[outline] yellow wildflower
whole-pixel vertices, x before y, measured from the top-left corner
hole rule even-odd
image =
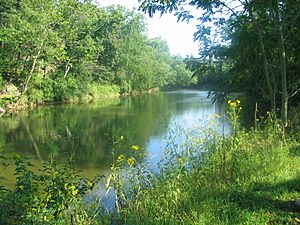
[[[236,107],[237,105],[237,103],[235,102],[231,102],[229,105],[232,107]]]
[[[78,193],[78,189],[74,189],[73,191],[72,189],[72,195],[76,195]]]
[[[127,159],[127,164],[131,166],[132,165],[135,163],[135,159],[132,157],[131,157]]]
[[[122,154],[118,156],[117,160],[120,161],[124,161],[125,160],[125,156]]]
[[[228,104],[232,107],[236,107],[240,105],[241,101],[237,99],[238,100],[232,101],[234,100],[228,100]]]
[[[139,146],[137,145],[133,145],[132,144],[131,149],[135,151],[139,150]]]
[[[124,140],[124,136],[120,136],[120,140],[124,141],[122,140]]]
[[[70,187],[71,193],[72,195],[76,195],[78,193],[78,189],[73,185]]]

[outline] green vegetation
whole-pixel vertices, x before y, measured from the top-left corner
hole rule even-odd
[[[191,77],[191,72],[185,69],[183,58],[171,56],[165,41],[159,38],[153,39],[148,39],[144,22],[144,17],[140,14],[126,9],[119,6],[115,7],[102,8],[98,7],[90,1],[72,0],[65,1],[47,0],[9,0],[0,2],[0,62],[0,106],[10,103],[42,103],[46,101],[67,101],[87,97],[106,97],[120,93],[138,92],[164,86],[176,85],[182,86],[191,83],[186,77]]]
[[[157,10],[162,13],[175,12],[179,20],[197,19],[199,24],[193,38],[200,42],[200,57],[187,59],[191,69],[198,78],[199,85],[208,85],[217,96],[236,91],[248,93],[252,96],[269,103],[269,111],[273,112],[275,116],[281,114],[282,121],[287,125],[288,113],[288,107],[290,103],[299,102],[300,80],[299,72],[300,66],[299,54],[300,28],[300,19],[299,15],[300,1],[271,0],[267,1],[243,0],[190,0],[186,1],[178,0],[171,1],[167,0],[156,1],[152,0],[142,0],[141,9],[152,16]],[[197,8],[196,12],[189,12],[191,7]],[[186,8],[188,4],[190,8]]]
[[[1,186],[0,199],[0,206],[1,212],[0,219],[0,223],[4,225],[17,224],[99,224],[98,221],[101,221],[101,208],[97,205],[97,201],[88,203],[83,203],[83,198],[89,190],[91,190],[96,183],[96,180],[93,181],[80,177],[78,172],[73,168],[71,163],[67,163],[63,166],[57,166],[55,162],[45,163],[39,174],[32,171],[33,164],[28,161],[21,159],[19,155],[14,156],[16,170],[15,168],[16,184],[14,190],[8,190]],[[4,168],[9,165],[1,164]]]
[[[141,165],[122,158],[123,162],[129,164],[130,171],[123,181],[116,179],[114,187],[118,189],[119,198],[124,207],[120,209],[120,217],[119,224],[245,224],[299,224],[299,210],[295,208],[294,200],[298,198],[300,193],[299,167],[300,159],[299,154],[300,148],[299,144],[289,139],[285,139],[281,125],[270,117],[259,128],[246,132],[239,127],[238,116],[240,106],[238,101],[231,101],[230,115],[232,123],[233,131],[231,135],[226,136],[216,133],[213,129],[201,130],[187,134],[188,139],[178,147],[175,143],[171,142],[160,168],[161,172],[155,175],[150,173]],[[130,188],[123,187],[127,182],[131,184]]]
[[[46,151],[54,157],[57,149],[65,147],[76,157],[98,161],[93,152],[99,142],[95,142],[80,155],[81,145],[73,146],[76,138],[82,144],[95,137],[104,146],[103,158],[108,159],[112,150],[114,160],[106,185],[109,190],[114,190],[116,195],[116,211],[108,213],[104,210],[99,199],[87,200],[87,196],[98,188],[98,179],[90,180],[82,177],[70,162],[60,165],[52,160],[37,171],[31,162],[24,160],[18,155],[14,155],[16,185],[9,190],[0,183],[0,224],[211,224],[298,224],[300,220],[299,208],[292,202],[300,196],[300,179],[299,107],[295,106],[289,111],[290,127],[287,127],[288,103],[296,103],[299,96],[299,13],[300,6],[299,1],[292,2],[277,0],[266,1],[160,0],[144,0],[140,8],[151,15],[157,10],[163,13],[175,10],[179,20],[191,19],[191,14],[178,6],[188,3],[203,11],[195,38],[202,43],[200,59],[191,58],[186,60],[200,84],[209,84],[217,96],[232,91],[244,91],[269,102],[269,111],[265,119],[246,132],[240,125],[241,101],[229,101],[229,117],[232,129],[230,133],[221,133],[214,125],[214,121],[205,129],[197,129],[179,133],[180,137],[171,136],[157,172],[150,171],[142,161],[147,151],[136,145],[124,142],[124,137],[115,138],[113,133],[118,127],[118,116],[128,115],[127,123],[137,118],[130,117],[131,108],[118,112],[113,120],[105,123],[99,119],[99,109],[92,114],[76,115],[87,118],[80,124],[75,118],[58,129],[53,113],[42,127],[54,132],[48,133],[33,129],[20,117],[21,125],[15,119],[4,132],[11,132],[10,137],[28,135],[38,158],[43,161],[40,153]],[[41,103],[49,101],[74,101],[81,98],[107,97],[125,93],[146,91],[164,86],[187,86],[194,82],[191,71],[187,70],[183,58],[170,56],[166,42],[160,39],[147,39],[143,15],[118,7],[99,8],[89,0],[8,0],[0,2],[0,106],[12,103]],[[143,119],[149,123],[146,128],[136,126],[131,136],[133,144],[136,133],[140,133],[144,142],[159,113],[170,106],[158,97],[154,102],[147,102],[142,110],[148,109]],[[0,176],[4,173],[10,162],[1,151]],[[92,136],[82,128],[93,125],[93,131],[102,135]],[[281,121],[277,120],[277,102],[281,103]],[[118,145],[131,150],[125,153],[118,151]],[[221,33],[212,32],[212,21]],[[7,141],[0,135],[0,148]],[[48,140],[41,152],[37,143],[44,143]],[[127,105],[134,105],[134,100],[127,98]],[[15,132],[20,125],[24,130]],[[226,18],[219,13],[229,13]],[[107,133],[107,127],[113,128]],[[185,139],[181,144],[176,142]],[[215,115],[216,120],[221,116]]]
[[[107,188],[116,190],[116,211],[109,214],[105,214],[99,201],[94,200],[94,204],[82,200],[96,187],[97,180],[92,181],[81,177],[78,173],[69,163],[63,166],[59,166],[53,161],[44,165],[40,172],[36,173],[31,170],[32,164],[21,159],[17,154],[14,158],[16,167],[15,174],[17,181],[16,185],[11,191],[1,187],[0,200],[1,215],[0,220],[1,224],[147,224],[277,224],[297,224],[299,220],[299,211],[292,202],[300,196],[299,166],[300,160],[300,147],[299,142],[287,137],[281,125],[268,112],[268,118],[255,129],[246,131],[241,128],[239,122],[239,114],[241,110],[240,100],[229,101],[230,108],[228,114],[231,119],[232,130],[230,134],[219,133],[212,120],[209,127],[180,133],[181,137],[186,137],[182,143],[176,144],[175,137],[171,137],[163,159],[160,164],[158,173],[151,172],[140,160],[147,152],[137,145],[131,145],[131,154],[119,155],[115,152],[115,161],[111,168],[112,172],[107,181]],[[124,136],[114,139],[114,147],[124,140]],[[7,164],[3,163],[1,167],[5,168]],[[219,115],[215,115],[215,119],[219,119]]]

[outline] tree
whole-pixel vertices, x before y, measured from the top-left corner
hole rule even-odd
[[[151,40],[147,37],[144,19],[142,14],[119,7],[99,8],[89,0],[9,0],[0,2],[0,62],[0,86],[4,83],[13,84],[21,95],[17,100],[41,102],[46,101],[62,101],[93,94],[95,90],[104,86],[118,86],[122,93],[136,91],[141,91],[166,85],[170,82],[170,77],[174,76],[172,65],[172,58],[165,42],[159,39]]]
[[[298,40],[295,38],[291,38],[291,33],[298,32],[299,26],[296,22],[299,18],[300,1],[296,1],[292,3],[278,0],[266,1],[245,0],[231,1],[221,0],[197,1],[160,1],[146,0],[141,3],[140,9],[151,15],[157,11],[163,13],[176,11],[179,20],[188,20],[194,17],[188,11],[183,8],[186,3],[201,10],[202,14],[199,18],[199,23],[198,30],[195,34],[195,39],[202,43],[201,56],[201,63],[195,61],[189,64],[194,66],[194,70],[199,77],[200,73],[216,74],[216,71],[224,77],[228,77],[229,79],[222,79],[225,83],[230,84],[233,80],[239,84],[251,81],[254,85],[251,91],[259,90],[260,97],[267,97],[270,103],[272,112],[276,113],[276,99],[281,95],[281,119],[286,126],[287,120],[288,100],[299,92],[299,83],[295,84],[295,77],[291,76],[292,72],[289,68],[290,64],[293,60],[288,60],[287,55],[292,59],[297,55],[292,48],[286,48],[292,43]],[[244,67],[240,67],[240,62],[244,62],[247,66],[248,62],[259,67],[263,65],[262,69],[264,77],[265,85],[256,81],[257,77],[255,72],[261,73],[254,68]],[[219,27],[219,36],[213,38],[217,33],[212,30],[213,25]],[[230,75],[228,71],[235,71],[240,74],[239,77]],[[247,43],[254,48],[250,50],[244,43]],[[257,61],[257,57],[253,57],[253,52],[262,61]],[[252,31],[258,38],[253,38]],[[245,54],[237,55],[238,51]],[[197,70],[194,65],[200,66]],[[229,85],[221,85],[225,88]],[[230,88],[223,90],[230,91]]]

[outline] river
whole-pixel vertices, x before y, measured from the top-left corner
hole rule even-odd
[[[218,102],[212,103],[211,99],[207,98],[207,92],[195,90],[177,90],[106,100],[98,100],[91,103],[69,104],[39,107],[35,109],[22,111],[17,114],[4,116],[0,120],[0,143],[3,147],[6,154],[16,153],[29,158],[35,164],[45,161],[52,157],[62,162],[71,157],[74,161],[76,167],[82,170],[84,176],[91,177],[108,173],[113,159],[112,149],[116,155],[122,154],[128,155],[130,151],[130,146],[135,145],[147,149],[147,155],[146,160],[155,167],[160,158],[166,143],[165,139],[170,132],[178,132],[178,126],[182,130],[191,128],[195,126],[205,127],[212,118],[217,119],[217,124],[224,132],[229,126],[225,118],[226,104]],[[113,144],[123,136],[124,141]],[[8,176],[8,181],[13,183],[14,181]],[[218,119],[215,114],[221,115]]]

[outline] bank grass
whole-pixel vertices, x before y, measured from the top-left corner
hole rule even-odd
[[[116,85],[106,85],[104,84],[100,85],[95,83],[91,83],[88,88],[89,94],[95,98],[107,98],[116,97],[120,95],[120,87]]]
[[[150,174],[140,164],[131,164],[127,180],[139,180],[140,182],[130,182],[130,191],[122,186],[123,190],[117,190],[118,193],[128,197],[120,197],[119,219],[118,224],[222,224],[299,224],[300,216],[299,211],[294,204],[294,200],[300,197],[300,156],[294,152],[300,152],[300,145],[286,136],[279,122],[273,120],[271,116],[261,126],[246,132],[240,128],[238,119],[241,108],[239,102],[231,101],[229,113],[233,129],[230,135],[219,134],[212,129],[199,130],[198,135],[194,132],[186,135],[188,137],[184,143],[174,143],[169,145],[164,158],[159,166],[160,173]]]
[[[111,174],[107,179],[106,186],[108,191],[116,193],[115,211],[107,211],[100,200],[103,196],[97,196],[98,180],[90,180],[85,178],[68,162],[63,165],[59,165],[53,160],[44,164],[42,169],[38,173],[33,171],[33,164],[17,155],[14,155],[16,183],[14,188],[7,190],[0,182],[0,224],[120,224],[124,225],[155,224],[192,224],[196,225],[205,224],[220,224],[224,225],[247,224],[299,224],[300,214],[293,201],[300,198],[300,144],[296,139],[290,138],[279,122],[274,119],[269,112],[268,119],[255,128],[246,131],[241,128],[239,122],[239,116],[242,109],[240,101],[230,101],[228,115],[231,122],[231,132],[221,133],[217,128],[213,119],[205,128],[196,128],[188,131],[184,131],[178,127],[178,132],[173,132],[168,139],[165,153],[157,167],[156,171],[151,170],[143,160],[147,151],[138,145],[132,145],[130,155],[114,155],[115,160],[111,168]],[[120,141],[125,141],[126,137],[121,136],[113,141],[117,145]],[[1,166],[6,167],[6,157],[1,157]],[[87,196],[94,196],[94,199],[87,200]],[[218,120],[220,116],[215,114],[214,119]]]

